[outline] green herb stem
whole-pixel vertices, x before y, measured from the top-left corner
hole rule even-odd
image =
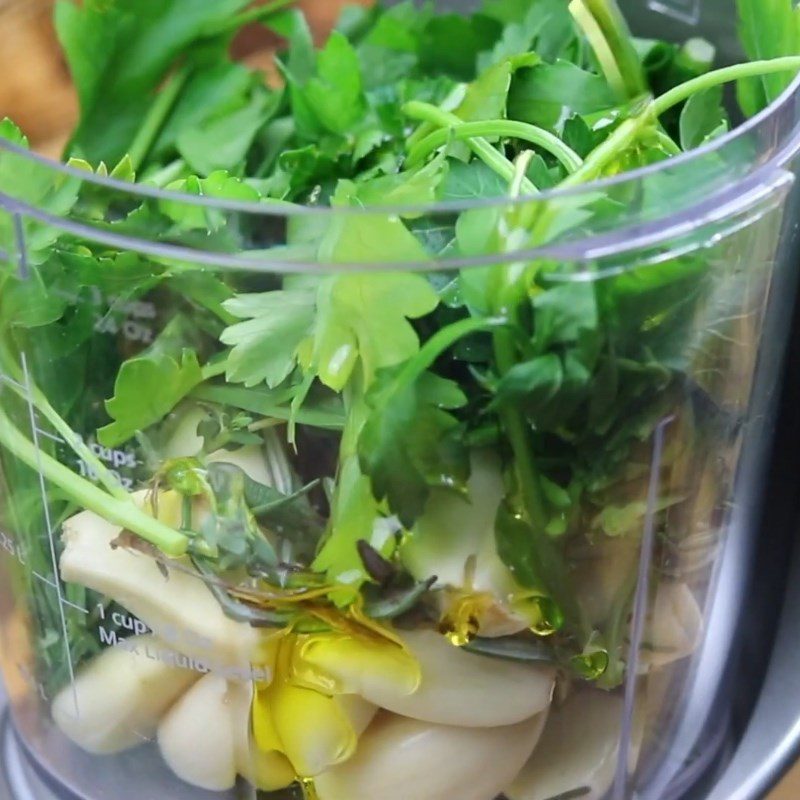
[[[29,403],[45,418],[64,441],[91,470],[108,492],[118,500],[125,501],[129,500],[129,495],[118,479],[92,451],[83,440],[58,413],[52,406],[44,394],[36,386],[31,384],[16,363],[4,343],[0,343],[0,360],[5,370],[17,383],[8,383],[8,388],[20,397],[24,402]]]
[[[228,364],[227,359],[223,358],[218,360],[209,362],[204,366],[203,366],[201,371],[203,383],[207,381],[225,374],[227,370]]]
[[[517,158],[514,163],[516,171],[515,175],[509,190],[509,195],[513,198],[518,198],[522,190],[522,183],[530,166],[532,160],[535,154],[532,150],[524,150]]]
[[[440,106],[443,110],[456,108],[463,101],[468,84],[460,83],[455,85],[448,95],[442,102]],[[430,122],[425,122],[413,131],[407,139],[406,144],[409,151],[421,141],[438,127],[438,125]]]
[[[446,128],[441,128],[427,136],[409,152],[408,165],[413,166],[424,160],[429,154],[448,143],[451,139],[466,140],[473,138],[500,137],[516,138],[538,146],[555,157],[570,174],[582,166],[583,161],[579,155],[554,134],[535,125],[513,120],[496,119],[487,121],[465,122]]]
[[[499,315],[491,318],[468,318],[449,325],[441,329],[423,344],[416,356],[409,360],[393,382],[392,386],[405,385],[414,381],[433,365],[440,356],[460,340],[475,333],[494,329],[507,325],[507,320],[506,316]]]
[[[129,156],[135,172],[140,169],[163,127],[191,73],[191,67],[185,66],[177,71],[167,80],[166,84],[157,96],[135,138],[129,149]]]
[[[514,180],[515,170],[513,163],[483,138],[477,137],[467,139],[468,146],[483,162],[510,184]],[[403,106],[403,112],[412,119],[431,123],[443,128],[456,129],[466,123],[457,116],[431,104],[418,101],[411,101]],[[526,178],[523,187],[526,194],[537,194],[538,191],[532,182]]]
[[[331,430],[342,430],[345,425],[345,416],[334,409],[314,408],[302,408],[294,412],[290,406],[292,397],[282,397],[268,391],[235,387],[230,385],[211,385],[201,384],[189,395],[197,400],[222,405],[229,405],[260,416],[288,422],[293,419],[299,424]]]
[[[514,455],[514,465],[518,486],[525,512],[531,525],[539,532],[543,531],[547,523],[544,500],[539,481],[538,473],[530,446],[528,425],[521,411],[514,406],[504,404],[499,411],[499,416]],[[513,333],[505,328],[495,332],[494,337],[495,362],[500,376],[506,374],[517,362]]]
[[[581,168],[570,175],[560,184],[560,188],[568,188],[594,180],[602,174],[603,169],[636,141],[642,130],[655,121],[660,116],[696,93],[731,81],[773,73],[800,70],[800,55],[782,58],[739,64],[710,72],[677,86],[646,105],[642,111],[628,119],[586,158]]]
[[[272,0],[272,1],[246,10],[226,20],[217,26],[208,28],[202,32],[206,37],[211,38],[233,34],[245,26],[265,20],[288,7],[293,6],[296,0]]]
[[[176,160],[158,170],[145,178],[143,182],[158,188],[164,188],[184,175],[187,169],[187,163],[182,159],[176,159]]]
[[[601,144],[591,152],[584,162],[581,168],[570,175],[560,184],[558,188],[567,188],[577,186],[595,179],[601,175],[605,167],[616,159],[636,141],[643,129],[654,123],[656,116],[653,111],[654,104],[649,101],[642,111],[626,120]]]
[[[648,87],[641,61],[632,43],[632,38],[626,22],[617,5],[615,0],[573,0],[569,7],[571,13],[584,32],[595,53],[608,82],[621,98],[626,101],[633,99],[647,93]]]
[[[686,100],[694,94],[716,86],[741,79],[757,77],[783,72],[800,71],[800,56],[790,56],[772,59],[756,61],[734,65],[712,71],[677,86],[657,98],[653,104],[653,110],[656,116],[660,116]]]
[[[74,502],[81,507],[93,511],[108,521],[133,532],[171,557],[180,557],[186,553],[188,542],[186,537],[138,508],[129,495],[126,500],[117,499],[87,480],[79,476],[67,467],[39,449],[16,428],[6,413],[0,408],[0,443],[32,469],[38,472],[47,480],[57,486]]]

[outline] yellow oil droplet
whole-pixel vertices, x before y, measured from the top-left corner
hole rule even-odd
[[[319,800],[319,795],[313,778],[301,778],[299,782],[303,794],[304,800]]]
[[[449,627],[443,624],[440,628],[441,633],[446,637],[451,644],[457,647],[462,647],[468,644],[474,639],[478,632],[479,626],[478,620],[473,617],[468,620],[460,622],[457,627]]]
[[[447,613],[443,616],[438,629],[454,646],[463,647],[473,640],[478,634],[481,628],[481,621],[493,605],[493,598],[485,593],[463,594],[458,593],[452,598]]]

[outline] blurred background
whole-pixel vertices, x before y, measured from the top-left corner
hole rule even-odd
[[[0,119],[9,116],[25,131],[35,149],[51,158],[59,158],[77,115],[77,101],[55,38],[51,23],[51,0],[0,0],[0,30],[4,34],[0,54]],[[237,55],[265,72],[265,80],[274,81],[278,78],[272,62],[272,54],[280,42],[261,27],[256,26],[243,32],[234,44]],[[321,39],[332,25],[343,6],[355,2],[367,5],[371,0],[302,0],[298,4],[306,11],[316,35]],[[769,800],[798,800],[800,796],[800,766],[770,795]]]
[[[51,22],[52,0],[0,0],[0,30],[4,34],[0,51],[0,117],[10,116],[19,125],[39,152],[57,158],[61,153],[77,115],[77,100],[55,38]],[[253,26],[241,34],[233,44],[238,56],[266,72],[267,80],[276,80],[271,53],[279,42],[260,26]],[[305,10],[318,37],[323,38],[334,23],[343,7],[355,3],[366,5],[371,0],[302,0],[296,4]]]

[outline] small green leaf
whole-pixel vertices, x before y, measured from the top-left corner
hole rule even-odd
[[[321,381],[335,391],[340,391],[349,381],[356,364],[360,362],[367,384],[372,380],[377,370],[403,362],[419,350],[419,338],[408,320],[429,314],[439,303],[435,289],[421,276],[413,273],[379,272],[344,274],[326,279],[320,289],[317,320],[305,368],[317,371]]]
[[[553,64],[543,64],[518,72],[513,80],[509,98],[509,117],[553,128],[564,114],[576,113],[583,115],[593,114],[615,107],[618,101],[606,79],[567,61],[560,60]]]
[[[46,164],[7,149],[0,149],[0,193],[30,206],[58,217],[67,216],[76,204],[81,187],[80,179],[53,170]],[[52,246],[61,235],[58,229],[26,217],[22,221],[28,265],[39,265],[47,259]],[[3,209],[0,213],[0,251],[13,255],[19,250],[11,215]],[[27,150],[29,146],[27,139],[19,128],[7,118],[0,121],[0,138],[20,149]]]
[[[456,201],[471,201],[479,199],[504,197],[508,191],[507,183],[493,170],[482,162],[478,161],[468,164],[458,161],[453,161],[450,165],[442,186],[442,199]]]
[[[599,323],[599,314],[594,283],[589,280],[559,285],[538,295],[532,303],[535,315],[535,341],[538,348],[545,349],[555,344],[573,343],[578,341],[582,335],[596,330]]]
[[[361,469],[370,477],[375,497],[380,500],[387,499],[390,508],[408,529],[422,512],[433,487],[441,487],[464,491],[469,472],[469,461],[458,420],[448,412],[466,404],[467,399],[457,384],[429,372],[410,383],[401,382],[399,369],[381,372],[366,399],[371,411],[358,441]]]
[[[723,93],[721,85],[693,95],[686,103],[681,113],[680,120],[680,139],[682,148],[688,151],[696,148],[708,141],[727,132],[729,128],[729,119],[723,105]]]
[[[143,431],[163,418],[203,380],[202,371],[193,350],[184,349],[179,362],[165,353],[155,353],[128,360],[121,367],[116,380],[114,397],[106,402],[106,409],[114,422],[98,431],[98,439],[105,447],[115,447],[128,441],[139,431]]]
[[[226,361],[226,376],[228,381],[252,387],[264,382],[271,388],[275,388],[285,380],[296,366],[298,346],[310,333],[315,313],[315,297],[313,291],[276,291],[257,294],[239,294],[224,303],[224,309],[238,319],[247,320],[228,327],[221,336],[222,343],[233,347]]]
[[[517,363],[502,377],[497,388],[497,397],[499,402],[524,398],[528,407],[536,408],[545,406],[556,397],[562,386],[564,378],[562,362],[558,355],[550,353],[526,362]]]
[[[479,54],[493,47],[502,33],[502,26],[494,19],[481,15],[442,14],[432,18],[422,33],[419,52],[420,64],[422,70],[431,75],[445,74],[461,81],[470,81],[475,78],[477,59]]]
[[[478,61],[479,70],[483,70],[507,57],[534,52],[544,61],[553,61],[563,54],[575,41],[575,25],[568,11],[568,3],[563,0],[513,0],[506,2],[499,0],[499,2],[485,2],[484,13],[505,22],[502,36],[491,51],[481,54]]]
[[[382,536],[379,523],[382,518],[379,506],[372,493],[369,478],[361,473],[357,456],[350,456],[342,461],[337,482],[337,489],[331,513],[328,536],[312,566],[314,570],[327,574],[330,581],[340,587],[333,596],[336,603],[345,605],[353,601],[368,576],[358,550],[358,543],[365,540],[384,557],[390,557],[395,547],[394,536]]]
[[[210,3],[200,2],[186,3],[179,0],[117,0],[113,3],[90,0],[81,4],[68,0],[59,0],[55,8],[55,26],[77,90],[81,109],[81,120],[73,138],[72,148],[93,162],[117,163],[129,148],[158,88],[179,56],[210,29],[218,26],[249,5],[249,0],[216,0]]]
[[[206,176],[217,170],[238,171],[242,166],[257,134],[277,109],[281,97],[280,93],[259,93],[244,107],[236,111],[226,113],[199,126],[186,127],[178,136],[176,145],[179,152],[193,171]]]
[[[228,172],[222,170],[211,173],[206,179],[194,175],[171,183],[166,188],[171,192],[246,202],[256,202],[261,199],[257,190],[238,178],[230,176]],[[179,199],[162,199],[157,202],[159,210],[183,230],[199,230],[216,232],[224,229],[229,221],[225,213],[217,209],[189,203]]]
[[[61,318],[67,306],[65,299],[44,286],[39,280],[32,279],[20,280],[9,276],[0,294],[0,321],[3,326],[26,328],[36,328],[52,324]]]
[[[273,487],[262,484],[254,480],[238,466],[225,462],[223,458],[207,465],[207,469],[212,486],[229,485],[232,481],[232,476],[236,476],[235,483],[242,481],[244,497],[249,512],[275,535],[288,540],[297,546],[293,550],[294,557],[308,550],[310,542],[314,547],[323,533],[323,524],[309,502],[308,493],[316,484],[304,487],[292,494],[284,494]]]
[[[346,135],[362,118],[366,110],[366,103],[363,91],[363,84],[357,54],[345,36],[334,30],[325,47],[318,53],[316,75],[303,84],[295,87],[295,102],[302,102],[320,128],[335,134]]]

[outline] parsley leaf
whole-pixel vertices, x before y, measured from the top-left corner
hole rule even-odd
[[[335,31],[317,57],[314,74],[305,80],[293,74],[289,65],[288,76],[292,86],[292,95],[296,113],[301,112],[297,119],[301,135],[311,138],[324,132],[345,136],[361,121],[366,111],[366,104],[357,53],[345,36]]]
[[[359,439],[359,451],[362,470],[370,476],[375,497],[380,500],[387,499],[390,508],[408,529],[424,509],[432,486],[464,490],[469,471],[469,461],[459,421],[448,412],[464,406],[468,400],[458,384],[428,371],[412,382],[397,381],[401,370],[395,368],[380,372],[366,399],[371,411]]]
[[[683,109],[680,118],[680,141],[683,149],[688,150],[696,148],[708,141],[727,132],[729,128],[729,119],[723,105],[723,94],[721,86],[695,94],[688,100]]]
[[[409,320],[429,314],[438,304],[438,295],[424,277],[411,273],[386,272],[344,274],[324,279],[319,291],[318,313],[313,336],[306,342],[305,367],[316,371],[322,383],[336,391],[343,390],[359,363],[368,386],[379,369],[402,363],[419,350],[419,339]]]
[[[160,421],[204,379],[195,352],[184,348],[179,360],[164,352],[153,352],[124,362],[117,375],[114,397],[106,402],[106,410],[114,421],[98,431],[98,439],[105,447],[115,447],[128,441],[137,433]]]
[[[245,320],[226,329],[221,338],[222,343],[233,347],[226,361],[226,377],[229,382],[242,383],[249,388],[264,382],[271,388],[275,388],[285,380],[296,366],[298,346],[309,334],[315,316],[315,297],[313,292],[298,290],[294,291],[275,291],[258,294],[239,294],[224,303],[224,309],[235,317]]]
[[[80,182],[72,176],[55,173],[48,166],[0,147],[0,193],[58,217],[67,216],[76,204],[80,190]],[[46,260],[50,249],[60,235],[58,230],[35,220],[24,218],[22,222],[27,259],[30,265],[37,265]],[[0,215],[0,250],[10,255],[18,253],[18,246],[12,218],[8,212],[2,211]],[[27,150],[29,146],[27,139],[16,125],[7,118],[0,122],[0,138],[19,148]]]

